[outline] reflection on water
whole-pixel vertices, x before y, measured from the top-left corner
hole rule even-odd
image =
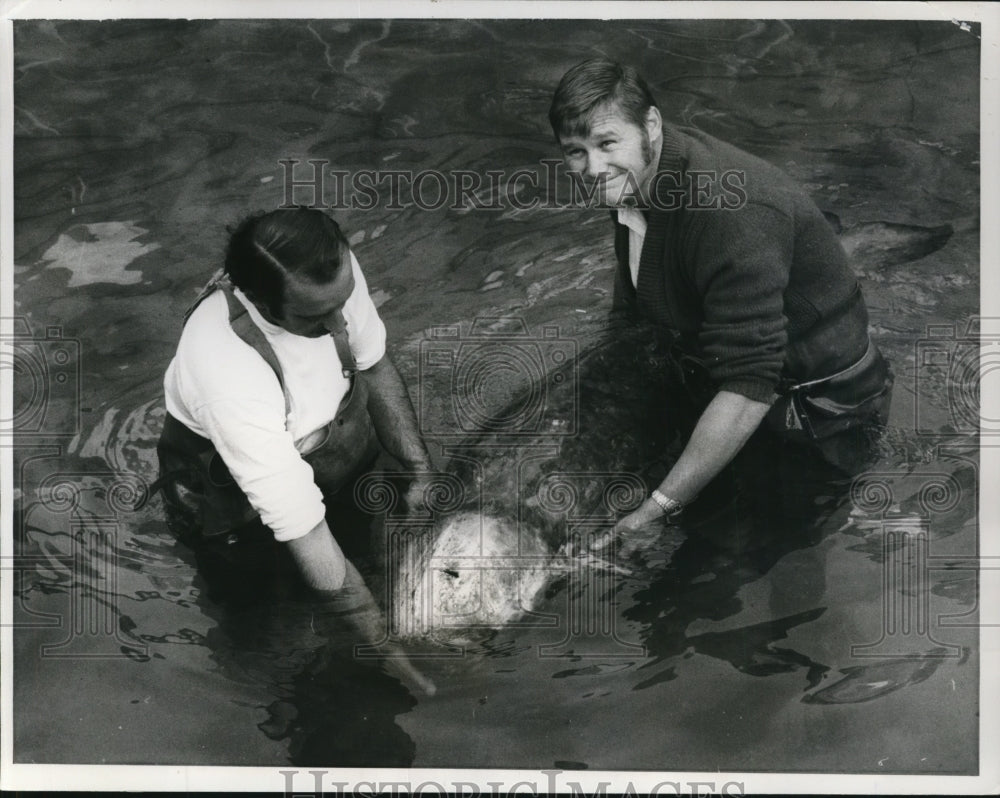
[[[146,253],[158,248],[158,244],[139,244],[135,240],[147,232],[130,221],[122,222],[92,223],[73,227],[61,235],[58,239],[41,257],[43,267],[69,268],[71,273],[67,288],[96,283],[112,283],[127,285],[138,283],[143,279],[142,271],[128,271],[127,266]]]
[[[28,431],[15,451],[15,552],[21,556],[15,618],[15,757],[18,761],[135,763],[836,770],[975,773],[978,659],[972,626],[976,617],[977,453],[967,361],[978,344],[967,323],[978,310],[978,39],[947,23],[724,21],[245,21],[18,22],[15,28],[15,302],[22,318],[16,412]],[[311,599],[278,587],[241,607],[222,601],[198,573],[193,553],[167,534],[158,500],[143,491],[155,476],[154,446],[163,418],[161,379],[179,335],[182,312],[219,261],[227,222],[284,201],[286,161],[325,161],[329,169],[542,170],[541,160],[556,155],[545,117],[551,91],[566,67],[598,51],[630,59],[648,76],[668,119],[700,128],[772,160],[805,186],[839,231],[865,287],[874,334],[897,374],[891,425],[867,482],[839,499],[788,488],[758,521],[725,498],[614,568],[568,565],[554,574],[523,625],[473,634],[464,651],[429,641],[421,662],[440,687],[437,697],[418,700],[379,663],[353,659],[346,633],[320,625]],[[369,210],[337,209],[388,326],[392,353],[416,393],[422,421],[440,432],[452,391],[451,377],[417,370],[427,328],[489,317],[520,318],[532,334],[549,324],[585,352],[609,304],[613,254],[606,215],[581,211],[389,207],[387,202]],[[619,431],[636,420],[624,409],[595,436],[596,415],[568,441],[537,439],[583,473],[623,470],[650,478],[663,467],[655,434]],[[654,363],[608,371],[590,383],[596,397],[652,396]],[[462,472],[450,438],[431,439],[437,464]],[[523,394],[516,378],[486,399],[499,406]],[[582,496],[600,495],[603,483],[569,480]],[[334,185],[325,183],[319,197],[332,204]],[[392,583],[372,560],[371,577]],[[300,185],[297,201],[316,199]]]

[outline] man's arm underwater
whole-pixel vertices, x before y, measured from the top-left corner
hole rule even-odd
[[[286,543],[307,585],[320,597],[324,599],[320,614],[334,624],[340,619],[346,620],[368,644],[381,647],[387,656],[387,665],[395,670],[399,676],[420,688],[428,696],[437,692],[434,683],[411,664],[403,651],[397,645],[387,642],[384,617],[360,574],[352,563],[346,559],[324,519],[305,536],[291,540]]]

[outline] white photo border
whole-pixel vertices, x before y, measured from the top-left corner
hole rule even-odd
[[[10,569],[0,569],[0,644],[2,651],[0,706],[0,790],[131,790],[156,791],[283,792],[290,786],[298,795],[315,792],[313,772],[321,772],[321,789],[328,795],[354,788],[364,791],[385,783],[406,783],[411,793],[426,783],[423,792],[481,789],[483,794],[528,794],[570,790],[573,782],[590,795],[604,783],[608,793],[669,794],[710,790],[731,794],[773,793],[914,794],[979,794],[1000,792],[1000,757],[996,757],[1000,702],[1000,573],[984,568],[980,582],[980,775],[966,777],[820,774],[631,772],[584,771],[328,769],[281,767],[78,766],[21,764],[13,762],[12,586]],[[1000,123],[1000,8],[990,3],[836,2],[589,2],[585,0],[483,2],[479,0],[375,0],[340,2],[214,0],[211,4],[182,0],[167,4],[121,0],[28,0],[4,3],[0,29],[0,95],[4,112],[0,118],[0,314],[7,335],[13,314],[13,20],[53,18],[86,19],[149,18],[405,18],[700,19],[910,19],[978,22],[981,26],[981,219],[1000,219]],[[986,223],[981,232],[981,316],[1000,316],[1000,225]],[[12,451],[0,446],[0,563],[12,556]],[[980,490],[980,541],[982,557],[1000,559],[1000,491]],[[981,437],[980,485],[1000,486],[998,446]],[[12,417],[11,369],[0,370],[0,419]],[[982,417],[1000,419],[1000,399],[994,391],[982,395]]]

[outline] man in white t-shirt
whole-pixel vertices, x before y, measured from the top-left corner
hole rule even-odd
[[[347,530],[330,529],[327,504],[352,499],[351,488],[384,448],[413,478],[406,498],[410,507],[419,502],[432,467],[407,390],[385,349],[386,330],[370,297],[362,271],[335,221],[318,210],[297,207],[250,217],[233,230],[222,275],[211,282],[187,317],[176,354],[166,373],[164,386],[168,415],[158,448],[168,517],[176,531],[195,545],[235,554],[248,543],[259,550],[263,536],[285,546],[307,586],[329,596],[348,586],[370,598],[359,574],[344,555],[336,537]],[[378,639],[377,616],[371,615],[366,633]],[[239,567],[239,555],[224,557]]]

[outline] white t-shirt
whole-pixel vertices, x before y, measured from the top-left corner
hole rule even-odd
[[[227,302],[222,291],[215,291],[200,304],[185,324],[175,356],[167,370],[164,383],[167,412],[194,432],[211,440],[240,488],[280,542],[304,536],[324,518],[325,508],[310,466],[301,458],[320,442],[320,431],[331,421],[350,384],[344,376],[332,335],[311,338],[295,335],[266,321],[238,288],[234,292],[274,350],[280,365],[291,408],[286,420],[284,393],[271,367],[231,329]],[[367,285],[356,259],[350,254],[356,287],[343,308],[351,349],[361,370],[374,366],[385,354],[386,331],[368,292]]]
[[[641,253],[647,229],[647,221],[641,211],[633,207],[621,207],[617,211],[618,221],[629,229],[629,268],[632,285],[636,287]]]

